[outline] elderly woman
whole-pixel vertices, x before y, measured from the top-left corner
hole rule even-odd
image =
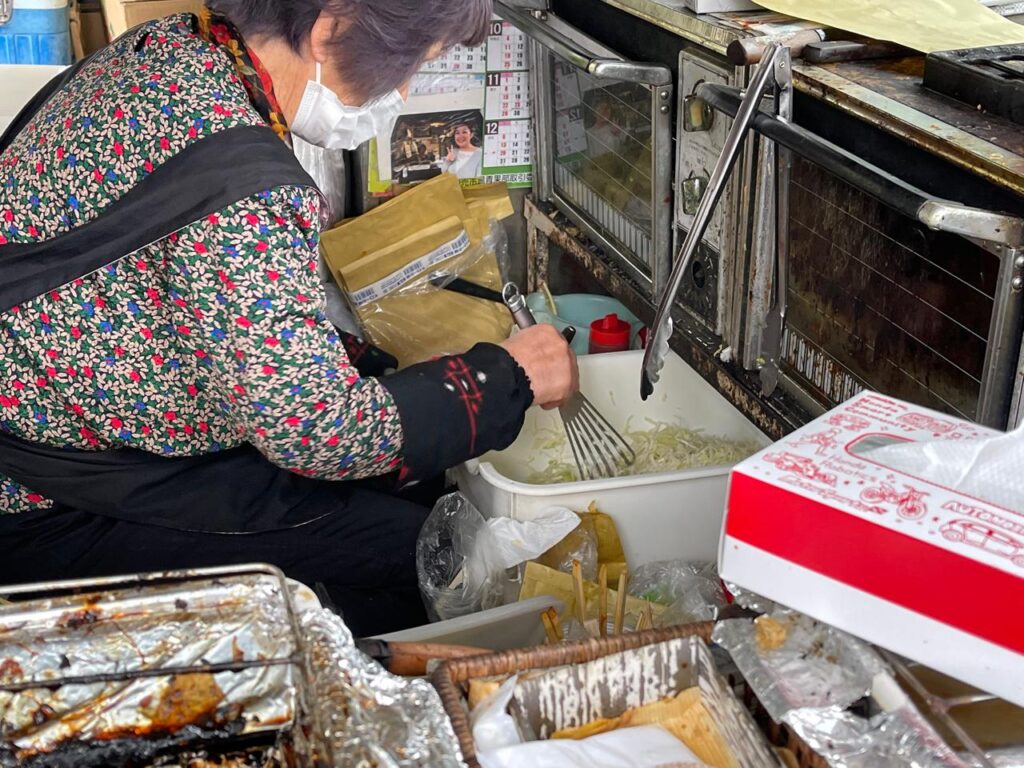
[[[290,150],[291,133],[323,148],[352,148],[394,122],[406,83],[424,60],[455,43],[482,40],[490,14],[490,0],[218,0],[202,16],[179,15],[141,25],[52,82],[24,109],[0,141],[0,552],[0,583],[259,561],[277,564],[290,576],[325,587],[356,633],[382,631],[423,620],[414,567],[414,544],[427,510],[396,495],[399,489],[515,439],[530,404],[553,407],[576,390],[575,362],[566,344],[551,326],[531,328],[500,346],[481,343],[465,353],[391,373],[389,356],[327,323],[316,269],[319,226],[326,217],[325,202]]]

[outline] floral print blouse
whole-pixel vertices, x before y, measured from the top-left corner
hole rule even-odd
[[[319,229],[325,212],[316,189],[285,186],[241,200],[132,254],[113,254],[109,265],[0,314],[0,429],[27,440],[88,450],[130,447],[167,456],[206,454],[250,442],[275,465],[303,474],[334,481],[399,471],[423,475],[488,449],[509,444],[532,397],[521,370],[500,349],[483,344],[463,356],[440,360],[389,379],[361,375],[355,363],[367,346],[339,334],[323,316],[324,299],[317,272]],[[48,101],[0,157],[0,244],[43,242],[94,218],[161,164],[192,143],[232,126],[272,124],[279,134],[287,130],[258,109],[238,67],[238,54],[216,36],[202,35],[197,17],[183,14],[144,24],[104,49]],[[48,499],[0,474],[0,514],[50,506]],[[442,435],[419,432],[446,423],[464,444],[454,451],[435,448]],[[419,391],[431,391],[419,404]]]

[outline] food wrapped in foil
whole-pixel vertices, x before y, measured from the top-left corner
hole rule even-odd
[[[714,630],[713,640],[729,652],[736,666],[774,721],[787,723],[809,746],[836,768],[964,768],[965,764],[943,741],[894,682],[887,664],[870,646],[830,626],[788,610],[778,609],[755,619],[733,619],[720,622]]]
[[[905,706],[867,718],[836,707],[792,710],[784,719],[814,751],[826,759],[832,768],[964,768],[968,765],[945,744],[931,726],[909,702]]]

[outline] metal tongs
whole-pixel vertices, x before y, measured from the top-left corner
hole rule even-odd
[[[565,405],[559,407],[559,412],[567,437],[580,480],[591,480],[618,476],[627,467],[635,462],[636,454],[622,436],[581,392],[576,392]],[[502,293],[504,301],[518,327],[522,329],[537,324],[525,298],[514,283],[506,283]],[[575,329],[570,326],[562,334],[570,343],[575,333]]]
[[[653,393],[654,385],[659,379],[673,330],[671,311],[685,275],[702,240],[740,152],[748,130],[752,125],[765,95],[771,90],[775,90],[774,111],[779,119],[790,120],[792,109],[792,87],[790,53],[788,47],[775,44],[767,47],[742,101],[689,230],[678,255],[671,275],[658,307],[653,326],[653,333],[645,351],[641,380],[641,397],[645,400]],[[775,252],[774,301],[767,318],[762,347],[766,359],[761,371],[762,394],[768,396],[776,387],[786,306],[786,257],[788,249],[788,189],[790,158],[789,151],[776,144],[775,149],[775,172],[774,187],[776,230]]]

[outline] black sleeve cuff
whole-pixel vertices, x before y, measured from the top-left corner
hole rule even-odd
[[[379,380],[391,394],[398,409],[403,432],[403,466],[400,479],[403,484],[434,476],[453,466],[492,450],[501,450],[513,442],[521,430],[527,408],[532,404],[533,394],[526,373],[505,350],[497,345],[481,343],[462,355],[450,356],[415,365]]]
[[[350,362],[355,366],[361,377],[373,377],[382,376],[388,371],[396,369],[398,365],[397,359],[378,347],[362,339],[342,331],[337,331],[345,349]]]

